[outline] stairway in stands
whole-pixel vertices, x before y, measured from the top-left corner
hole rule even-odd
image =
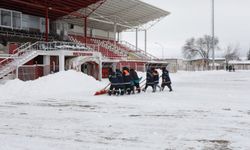
[[[28,42],[22,45],[13,51],[15,52],[15,53],[9,56],[11,57],[5,59],[1,61],[0,62],[0,79],[12,72],[16,70],[17,68],[18,67],[23,65],[29,61],[34,58],[38,55],[36,51],[32,51],[30,48],[34,45]]]
[[[47,42],[39,41],[32,44],[30,43],[26,43],[22,45],[13,51],[14,54],[11,55],[7,58],[1,61],[0,62],[0,79],[1,79],[17,69],[18,68],[39,55],[43,54],[49,51],[59,52],[61,50],[65,50],[88,51],[92,51],[94,50],[90,48],[86,48],[83,44],[79,44],[71,42],[62,42],[58,41],[52,42]]]

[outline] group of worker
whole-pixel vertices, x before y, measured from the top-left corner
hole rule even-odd
[[[115,71],[111,68],[109,68],[109,76],[108,76],[110,83],[110,87],[108,93],[110,96],[113,95],[122,95],[126,94],[130,95],[131,94],[140,93],[142,87],[142,91],[146,92],[146,91],[149,86],[153,88],[153,92],[156,92],[158,86],[159,90],[159,91],[163,91],[166,85],[168,87],[170,92],[173,91],[172,88],[168,70],[164,67],[161,68],[162,72],[161,76],[162,80],[161,86],[159,85],[159,81],[160,77],[158,72],[156,68],[148,68],[146,75],[145,84],[141,87],[140,84],[142,77],[140,79],[135,69],[130,69],[127,67],[123,67],[122,70],[116,69]],[[144,89],[143,87],[145,85]]]

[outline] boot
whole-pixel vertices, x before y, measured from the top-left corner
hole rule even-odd
[[[118,96],[120,95],[120,91],[118,89],[116,92],[117,97]]]
[[[110,89],[108,92],[109,97],[110,96],[112,95],[112,91]]]
[[[161,87],[161,91],[164,91],[164,87]]]
[[[130,95],[131,94],[131,90],[129,89],[127,89],[127,94]]]
[[[121,90],[121,91],[120,95],[124,95],[124,90]]]
[[[153,92],[156,92],[156,85],[154,85],[153,88]]]

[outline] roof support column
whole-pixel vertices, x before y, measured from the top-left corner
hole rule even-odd
[[[84,42],[86,46],[87,43],[87,17],[84,17]]]
[[[120,34],[122,33],[118,32],[118,34],[117,41],[120,42]]]
[[[17,64],[16,69],[16,79],[19,79],[19,66]]]
[[[147,30],[145,28],[145,54],[147,54]]]
[[[48,7],[46,7],[45,14],[45,41],[48,42],[48,9],[49,11]]]
[[[102,56],[100,54],[99,60],[98,71],[99,69],[98,76],[98,80],[101,81],[102,79],[102,57],[101,59]]]
[[[43,74],[46,75],[50,74],[50,56],[48,55],[44,55],[43,58],[43,63],[44,67]]]
[[[114,22],[114,43],[116,46],[116,40],[117,36],[116,38],[117,28],[117,24],[118,23]]]
[[[138,51],[138,28],[136,28],[136,51]]]
[[[61,52],[59,56],[59,71],[65,71],[65,56],[63,52]]]

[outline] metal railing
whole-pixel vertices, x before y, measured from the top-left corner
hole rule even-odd
[[[13,50],[13,54],[17,53],[18,51],[28,47],[31,45],[31,42],[26,42],[28,43],[25,43],[22,45]]]
[[[98,44],[98,45],[103,47],[112,52],[122,57],[126,57],[127,55],[127,53],[122,50],[121,49],[110,42],[108,41],[104,41],[106,40],[102,41],[97,39],[89,39],[96,44]]]
[[[32,50],[33,51],[38,50],[42,50],[46,51],[51,50],[51,51],[56,50],[75,50],[90,51],[94,51],[93,48],[97,46],[93,44],[87,44],[87,46],[83,45],[85,44],[80,44],[72,42],[62,42],[58,41],[50,42],[39,41],[32,44],[28,42],[13,51],[14,52],[15,52],[14,54],[10,54],[9,57],[11,58],[15,58],[19,56],[23,53],[23,52]],[[6,60],[2,60],[1,62],[0,60],[0,64],[1,64]]]
[[[25,48],[22,49],[18,48],[14,50],[15,52],[15,53],[8,56],[10,57],[5,59],[1,61],[0,62],[0,69],[1,71],[2,67],[11,62],[16,58],[23,54],[23,53],[31,47],[30,43],[26,43],[22,46],[20,46]],[[33,45],[36,43],[32,44]]]
[[[13,51],[16,53],[9,55],[9,57],[4,59],[1,61],[0,62],[0,78],[1,78],[6,75],[13,71],[19,66],[23,65],[24,64],[30,60],[38,55],[38,50],[41,51],[56,51],[60,50],[85,51],[93,51],[94,47],[95,46],[90,44],[86,46],[85,45],[72,42],[59,42],[61,41],[47,42],[39,41],[32,44],[30,43],[26,43]]]
[[[145,59],[154,60],[158,60],[160,59],[155,56],[151,54],[146,52],[143,50],[139,48],[135,48],[137,47],[132,44],[126,41],[120,41],[119,45],[120,44],[121,44],[125,46],[131,50],[130,52],[132,52],[139,55],[139,56],[144,58]]]
[[[62,42],[60,41],[48,42],[39,41],[35,43],[30,47],[30,49],[35,50],[51,51],[60,50],[77,50],[88,51],[92,49],[87,47],[83,44],[79,44],[74,42]]]

